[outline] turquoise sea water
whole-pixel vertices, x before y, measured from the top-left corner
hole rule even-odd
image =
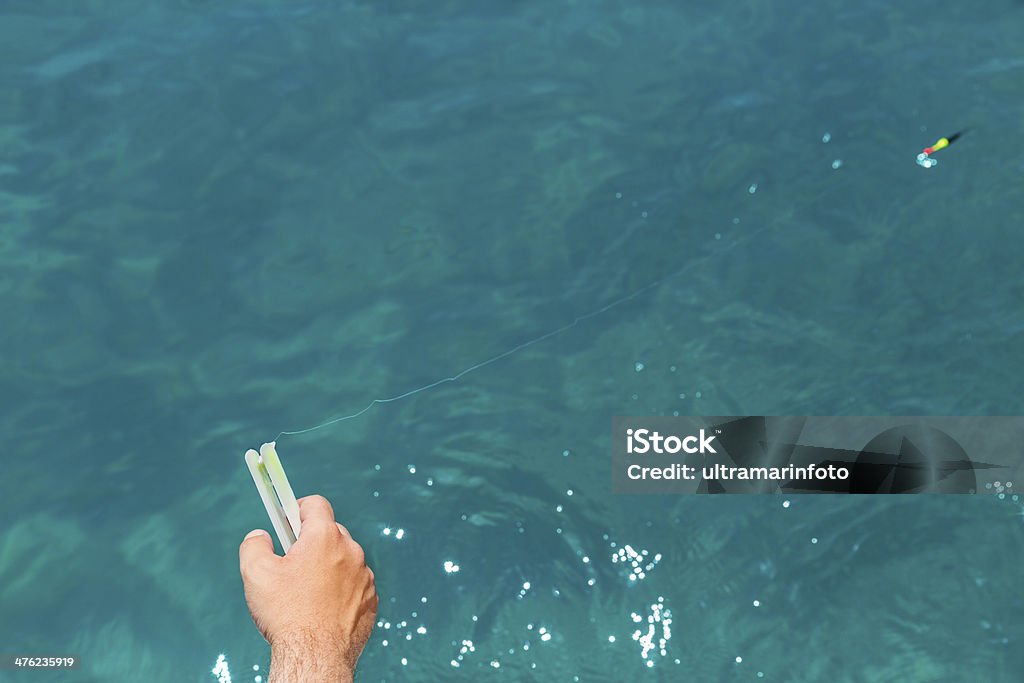
[[[1024,6],[1019,3],[741,2],[153,2],[7,0],[0,8],[0,431],[6,439],[0,503],[0,652],[77,652],[83,665],[75,673],[0,672],[0,681],[204,681],[222,652],[236,682],[267,674],[268,649],[248,618],[237,573],[237,545],[248,530],[268,523],[241,457],[245,449],[445,379],[451,380],[309,434],[280,437],[278,447],[298,494],[323,493],[368,553],[381,595],[380,622],[361,662],[360,681],[1022,681],[1022,505],[990,497],[775,497],[620,497],[611,495],[608,435],[613,414],[1019,414],[1023,411]],[[972,127],[926,171],[913,158],[936,138]],[[665,647],[646,654],[631,636],[655,611]],[[638,581],[617,561],[627,545],[651,566]]]

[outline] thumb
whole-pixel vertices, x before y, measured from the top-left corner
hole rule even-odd
[[[248,566],[252,566],[266,557],[274,557],[274,551],[273,542],[268,532],[261,529],[257,529],[248,533],[240,545],[239,552],[240,567],[243,574]]]

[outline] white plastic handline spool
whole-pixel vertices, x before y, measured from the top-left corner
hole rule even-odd
[[[300,516],[298,503],[279,459],[274,441],[262,445],[259,452],[249,448],[245,455],[245,461],[272,523],[282,549],[286,553],[296,541],[300,532]]]

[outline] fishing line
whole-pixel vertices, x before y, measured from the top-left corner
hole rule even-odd
[[[315,426],[298,430],[280,432],[274,439],[275,443],[281,436],[292,436],[310,433],[342,422],[358,418],[377,405],[396,402],[445,384],[455,382],[469,374],[499,361],[525,349],[568,331],[581,323],[637,298],[648,291],[655,288],[682,272],[686,268],[680,268],[634,291],[595,310],[576,317],[573,321],[558,328],[519,344],[503,352],[472,365],[451,376],[445,377],[408,391],[390,397],[373,399],[363,408],[357,412],[332,418]]]
[[[584,314],[575,317],[572,321],[546,333],[523,342],[493,356],[469,366],[450,376],[443,377],[423,385],[392,396],[373,399],[361,409],[355,412],[334,417],[308,428],[282,431],[274,438],[275,442],[283,436],[296,436],[311,433],[344,422],[359,418],[378,405],[394,403],[443,385],[456,382],[470,374],[500,361],[519,352],[566,332],[582,323],[638,298],[684,272],[692,271],[696,264],[691,262],[662,276],[622,297]],[[744,239],[750,239],[764,231],[766,227],[762,228],[746,235]],[[740,244],[740,240],[736,240],[723,250],[730,250]],[[722,235],[715,235],[718,240]]]

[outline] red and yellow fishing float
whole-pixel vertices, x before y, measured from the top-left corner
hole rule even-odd
[[[939,139],[932,145],[925,148],[922,152],[917,155],[917,163],[926,168],[930,168],[937,165],[938,161],[930,157],[932,154],[949,146],[964,134],[968,129],[964,129],[953,134]]]

